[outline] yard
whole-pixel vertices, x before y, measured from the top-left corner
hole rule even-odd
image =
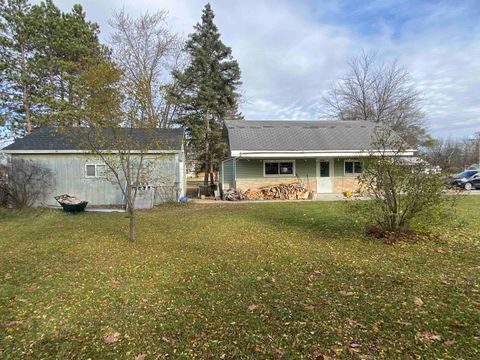
[[[158,358],[298,358],[383,358],[480,358],[480,286],[479,197],[466,197],[459,202],[458,221],[450,222],[443,237],[389,245],[362,237],[363,224],[350,217],[346,205],[339,202],[320,202],[218,205],[168,205],[139,215],[139,235],[136,244],[126,240],[128,221],[123,214],[88,213],[72,215],[52,210],[32,210],[21,212],[0,212],[0,358],[93,358],[153,359]]]

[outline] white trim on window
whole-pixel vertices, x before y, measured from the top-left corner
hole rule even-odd
[[[288,177],[295,177],[296,175],[296,161],[292,159],[290,160],[280,160],[274,159],[276,160],[263,160],[263,176],[266,177],[275,177],[279,178]],[[282,173],[274,174],[266,174],[265,171],[265,164],[268,163],[292,163],[292,170],[293,170],[292,174],[280,174]]]
[[[92,179],[100,178],[104,178],[105,176],[106,168],[107,170],[106,164],[102,163],[86,163],[85,166],[85,178]],[[88,175],[87,170],[87,166],[94,166],[95,168],[95,174],[94,176]],[[103,167],[104,174],[102,175],[98,169],[98,167]]]
[[[343,168],[344,172],[344,176],[357,176],[361,174],[363,170],[363,165],[361,160],[357,159],[344,159],[344,166]],[[346,170],[346,163],[348,162],[352,162],[353,173],[347,173]],[[360,163],[360,167],[361,171],[359,172],[356,171],[356,168],[355,163]]]

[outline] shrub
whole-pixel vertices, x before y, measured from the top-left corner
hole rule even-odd
[[[364,163],[364,170],[358,179],[361,193],[373,199],[366,204],[367,209],[363,208],[366,214],[368,226],[367,233],[376,237],[390,237],[412,231],[412,223],[420,218],[423,225],[427,225],[437,219],[444,209],[447,198],[443,195],[444,183],[441,175],[429,172],[429,164],[420,157],[405,157],[406,145],[393,131],[386,128],[380,128],[376,133],[373,150],[368,158]]]
[[[7,204],[7,194],[4,190],[5,183],[7,179],[7,167],[1,164],[0,165],[0,207],[5,207]]]
[[[53,183],[51,171],[40,166],[32,161],[20,159],[13,159],[3,174],[3,181],[0,180],[0,194],[6,197],[6,202],[14,207],[19,208],[31,207],[38,202],[44,200]]]

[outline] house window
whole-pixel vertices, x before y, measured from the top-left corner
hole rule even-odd
[[[273,161],[267,160],[269,161],[264,161],[264,176],[293,176],[295,173],[295,161]]]
[[[85,176],[88,178],[100,178],[105,177],[106,165],[102,164],[87,164],[85,168]]]
[[[344,163],[344,174],[347,175],[358,175],[362,173],[362,166],[360,161],[349,160],[345,160]]]

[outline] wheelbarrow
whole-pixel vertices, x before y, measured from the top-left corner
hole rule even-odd
[[[79,212],[84,211],[88,203],[87,201],[82,201],[75,197],[67,194],[63,194],[63,195],[56,196],[55,199],[62,207],[65,212]]]

